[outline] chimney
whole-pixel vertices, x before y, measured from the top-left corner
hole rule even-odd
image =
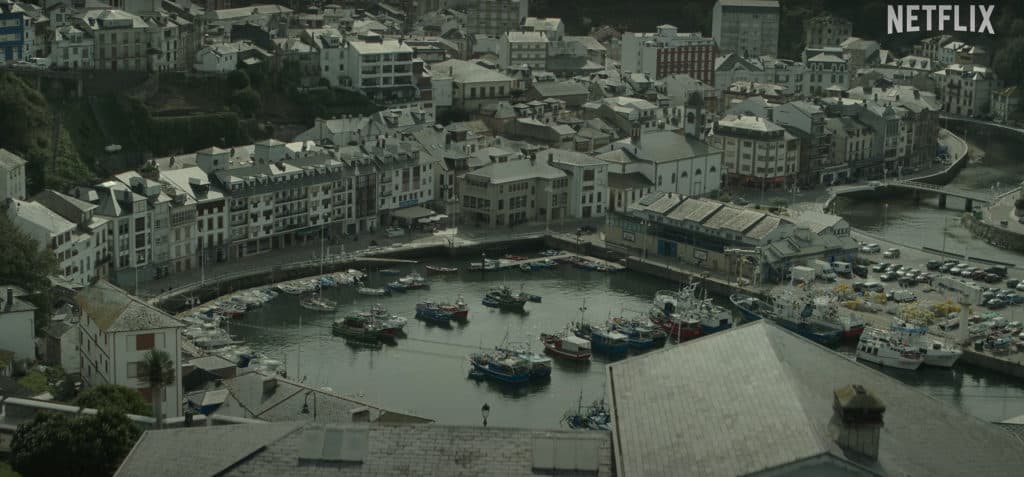
[[[878,460],[880,432],[884,424],[883,417],[886,407],[877,396],[860,384],[852,384],[834,390],[833,416],[829,425],[830,433],[837,444],[845,450],[857,453],[872,459]]]

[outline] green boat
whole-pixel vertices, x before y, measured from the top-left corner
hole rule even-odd
[[[347,339],[368,342],[378,342],[381,331],[377,324],[359,315],[351,315],[337,320],[332,323],[332,333]]]

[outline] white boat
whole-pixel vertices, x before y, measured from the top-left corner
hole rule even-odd
[[[312,311],[331,312],[337,310],[337,303],[332,300],[327,299],[320,296],[309,296],[302,299],[300,302],[301,307]]]
[[[900,340],[899,335],[893,335],[877,329],[870,329],[863,332],[858,343],[856,355],[858,359],[884,366],[900,369],[915,370],[924,362],[924,357],[916,348]]]
[[[361,295],[372,296],[382,296],[391,294],[387,288],[378,288],[362,287],[357,288],[357,294]]]
[[[938,337],[930,337],[927,333],[928,328],[924,326],[918,326],[896,319],[890,331],[899,335],[910,344],[917,347],[918,351],[924,356],[924,364],[929,366],[942,367],[952,367],[963,354],[961,348]]]

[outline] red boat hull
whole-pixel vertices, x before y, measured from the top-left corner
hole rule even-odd
[[[545,343],[545,349],[548,353],[571,360],[580,361],[588,361],[591,357],[591,353],[569,353],[557,347],[557,344],[551,344]]]
[[[680,324],[671,322],[659,322],[658,325],[668,334],[668,338],[675,341],[685,341],[697,338],[702,335],[702,330],[698,328],[681,327]]]
[[[862,334],[864,330],[864,326],[858,326],[854,327],[845,329],[843,333],[843,337],[848,340],[859,340],[859,338]]]

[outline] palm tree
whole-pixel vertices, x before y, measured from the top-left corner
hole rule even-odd
[[[146,353],[139,367],[139,374],[143,381],[148,384],[151,390],[151,396],[153,408],[153,415],[156,420],[156,429],[162,428],[163,420],[163,387],[174,383],[175,377],[175,366],[167,352],[153,349]]]

